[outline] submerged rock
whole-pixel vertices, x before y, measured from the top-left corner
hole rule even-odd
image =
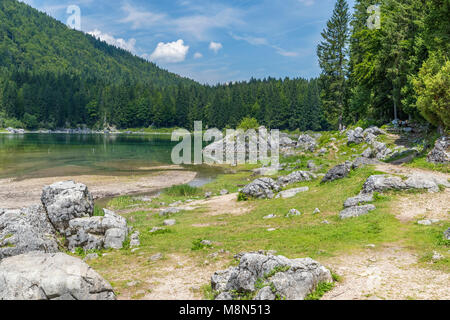
[[[34,252],[5,259],[0,262],[0,300],[115,300],[115,295],[110,284],[84,262],[79,259],[72,257],[62,253],[44,253]]]
[[[289,259],[283,256],[266,255],[254,253],[248,253],[243,255],[238,266],[223,271],[219,271],[214,274],[211,279],[211,283],[212,289],[219,292],[219,298],[230,297],[237,298],[237,294],[245,294],[252,293],[256,299],[264,300],[265,299],[271,300],[275,297],[280,297],[287,300],[304,300],[307,296],[315,290],[319,283],[332,283],[331,272],[317,262],[309,258],[301,259]],[[264,282],[256,287],[257,280]],[[273,288],[271,295],[267,287]]]

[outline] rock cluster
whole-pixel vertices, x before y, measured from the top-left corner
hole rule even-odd
[[[449,163],[450,161],[450,152],[448,151],[450,146],[450,142],[448,137],[442,136],[444,137],[442,137],[436,141],[435,146],[432,151],[428,154],[427,159],[428,162],[435,163]]]
[[[441,186],[448,188],[450,187],[450,183],[444,178],[440,178],[434,175],[422,174],[424,175],[415,174],[404,178],[387,174],[382,175],[373,175],[368,178],[364,184],[362,189],[359,195],[347,199],[344,204],[345,209],[338,215],[343,219],[364,215],[377,208],[373,205],[367,203],[374,201],[374,193],[390,190],[424,189],[430,192],[439,192]]]
[[[81,260],[62,253],[53,253],[33,252],[4,259],[0,261],[0,300],[115,300],[115,295],[110,284],[104,280],[101,276]]]
[[[241,190],[241,193],[249,197],[260,199],[268,198],[271,199],[275,196],[274,192],[280,191],[280,187],[273,179],[269,178],[260,178],[255,180],[246,186]]]
[[[296,171],[286,176],[282,176],[278,178],[277,183],[282,186],[286,186],[290,184],[306,181],[310,181],[317,178],[318,177],[314,174],[310,172],[306,171]]]
[[[77,247],[86,250],[109,248],[121,249],[128,234],[128,228],[126,220],[112,211],[104,209],[104,216],[93,216],[94,204],[92,196],[88,189],[85,185],[76,183],[72,181],[64,181],[45,187],[41,197],[42,205],[18,210],[0,210],[0,259],[34,251],[41,251],[47,253],[53,253],[59,251],[59,246],[56,234],[63,235],[67,242],[61,244],[73,252]]]
[[[309,135],[307,134],[305,134],[300,136],[297,142],[297,146],[295,146],[299,149],[307,151],[314,152],[317,147],[317,143],[315,139]]]
[[[330,271],[315,261],[309,258],[299,259],[289,259],[283,256],[268,255],[257,253],[246,253],[241,256],[239,265],[228,269],[214,273],[211,279],[211,285],[213,290],[218,293],[216,300],[230,300],[237,299],[242,295],[249,296],[255,300],[274,300],[278,299],[295,300],[303,300],[311,293],[315,290],[320,283],[330,283],[333,281]]]

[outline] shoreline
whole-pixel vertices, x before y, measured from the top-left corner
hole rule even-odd
[[[193,171],[181,170],[166,170],[147,175],[119,176],[97,175],[63,176],[56,177],[34,178],[16,181],[12,178],[6,179],[0,179],[0,208],[15,209],[26,207],[40,203],[40,198],[43,187],[61,181],[72,180],[87,185],[93,195],[95,200],[112,197],[150,193],[176,185],[186,184],[194,180],[198,173]]]

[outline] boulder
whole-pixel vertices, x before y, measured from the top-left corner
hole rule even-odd
[[[128,233],[128,228],[126,219],[112,211],[103,208],[104,216],[98,216],[83,218],[79,218],[69,221],[69,226],[66,230],[67,245],[69,250],[73,250],[76,248],[82,248],[86,250],[109,248],[122,248],[122,244]],[[120,245],[116,241],[113,245],[111,236],[119,234],[119,231],[112,231],[108,233],[109,230],[121,230],[120,233],[125,235],[125,237]],[[109,233],[108,244],[106,238]]]
[[[215,272],[211,280],[212,288],[221,294],[227,294],[236,297],[236,295],[252,293],[255,299],[267,299],[272,300],[276,297],[288,300],[303,300],[316,289],[319,283],[332,283],[331,272],[317,262],[309,258],[301,259],[289,259],[283,256],[266,255],[254,253],[248,253],[243,255],[238,266],[230,268],[224,271]],[[272,288],[272,294],[268,291],[267,287]],[[254,285],[258,282],[258,286]]]
[[[279,177],[277,181],[278,184],[284,186],[295,183],[306,181],[310,181],[317,178],[318,177],[314,174],[310,172],[306,171],[295,171],[288,175]]]
[[[375,156],[373,151],[372,148],[368,147],[370,148],[368,148],[360,155],[364,158],[373,158]]]
[[[348,144],[359,144],[363,143],[364,139],[363,129],[359,127],[354,130],[350,130],[347,132]]]
[[[350,173],[352,165],[350,162],[346,162],[346,163],[338,165],[334,167],[326,173],[326,174],[322,180],[323,183],[332,181],[344,178]]]
[[[364,130],[363,134],[366,135],[371,134],[375,136],[384,135],[387,133],[383,130],[375,126],[373,126]]]
[[[348,208],[361,205],[362,204],[369,203],[374,201],[374,198],[372,193],[362,193],[354,197],[349,198],[345,201],[344,206],[346,208]]]
[[[450,144],[449,138],[444,136],[437,140],[434,147],[432,151],[428,154],[427,159],[428,162],[442,164],[449,163],[450,159],[450,154],[449,150]]]
[[[241,193],[249,197],[260,199],[269,198],[274,198],[274,192],[278,192],[280,190],[280,186],[271,178],[260,178],[255,180],[246,186],[241,190]]]
[[[297,148],[307,151],[314,152],[317,147],[317,144],[315,139],[309,135],[305,134],[304,135],[300,135],[300,136],[297,142]]]
[[[282,191],[275,197],[277,198],[281,198],[285,199],[294,197],[295,196],[300,193],[309,191],[309,187],[302,187],[298,188],[295,188]]]
[[[350,218],[357,217],[368,214],[371,211],[375,210],[377,208],[373,205],[369,204],[370,205],[356,206],[350,207],[340,212],[339,217],[342,219],[346,219]]]
[[[381,142],[375,141],[374,141],[372,145],[374,149],[373,152],[375,158],[379,160],[384,160],[386,159],[393,153],[391,149],[387,148],[386,144]]]
[[[108,229],[105,234],[104,243],[104,247],[107,249],[111,248],[114,249],[121,249],[123,248],[123,244],[126,239],[127,235],[127,230],[118,228],[111,228],[113,229]]]
[[[450,187],[450,183],[445,179],[437,179],[436,177],[429,175],[429,176],[425,174],[421,175],[417,174],[409,177],[405,182],[407,188],[414,189],[424,189],[428,190],[428,192],[433,193],[440,192],[439,185],[442,185],[446,187]]]
[[[444,238],[445,240],[449,240],[450,242],[450,228],[448,228],[444,233]]]
[[[296,144],[296,142],[289,138],[287,135],[281,134],[279,144],[280,142],[280,147],[294,147]]]
[[[0,262],[0,300],[115,300],[115,295],[110,284],[84,262],[79,259],[72,257],[62,253],[48,253],[35,252],[4,259]]]
[[[374,175],[369,177],[366,181],[363,187],[362,193],[368,194],[366,193],[380,192],[387,190],[402,190],[407,188],[405,183],[401,177],[394,176],[385,174],[387,175]]]
[[[52,224],[59,232],[64,233],[69,225],[69,221],[76,218],[87,217],[92,216],[94,208],[94,202],[92,196],[87,187],[83,184],[76,183],[73,181],[63,181],[44,187],[41,198],[42,203],[47,213],[49,219]]]
[[[40,251],[48,253],[59,252],[55,230],[48,220],[45,211],[42,206],[32,206],[32,207],[16,210],[8,210],[0,209],[0,259],[23,254],[34,251]]]

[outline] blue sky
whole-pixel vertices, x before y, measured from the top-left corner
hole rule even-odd
[[[336,0],[166,0],[162,1],[150,0],[23,0],[28,4],[65,23],[70,15],[66,13],[69,5],[78,5],[81,10],[81,30],[93,34],[101,39],[145,58],[168,70],[204,83],[212,84],[266,77],[316,77],[320,72],[316,56],[316,47],[320,40],[320,34],[332,12]],[[354,0],[349,0],[349,7],[353,6]]]

